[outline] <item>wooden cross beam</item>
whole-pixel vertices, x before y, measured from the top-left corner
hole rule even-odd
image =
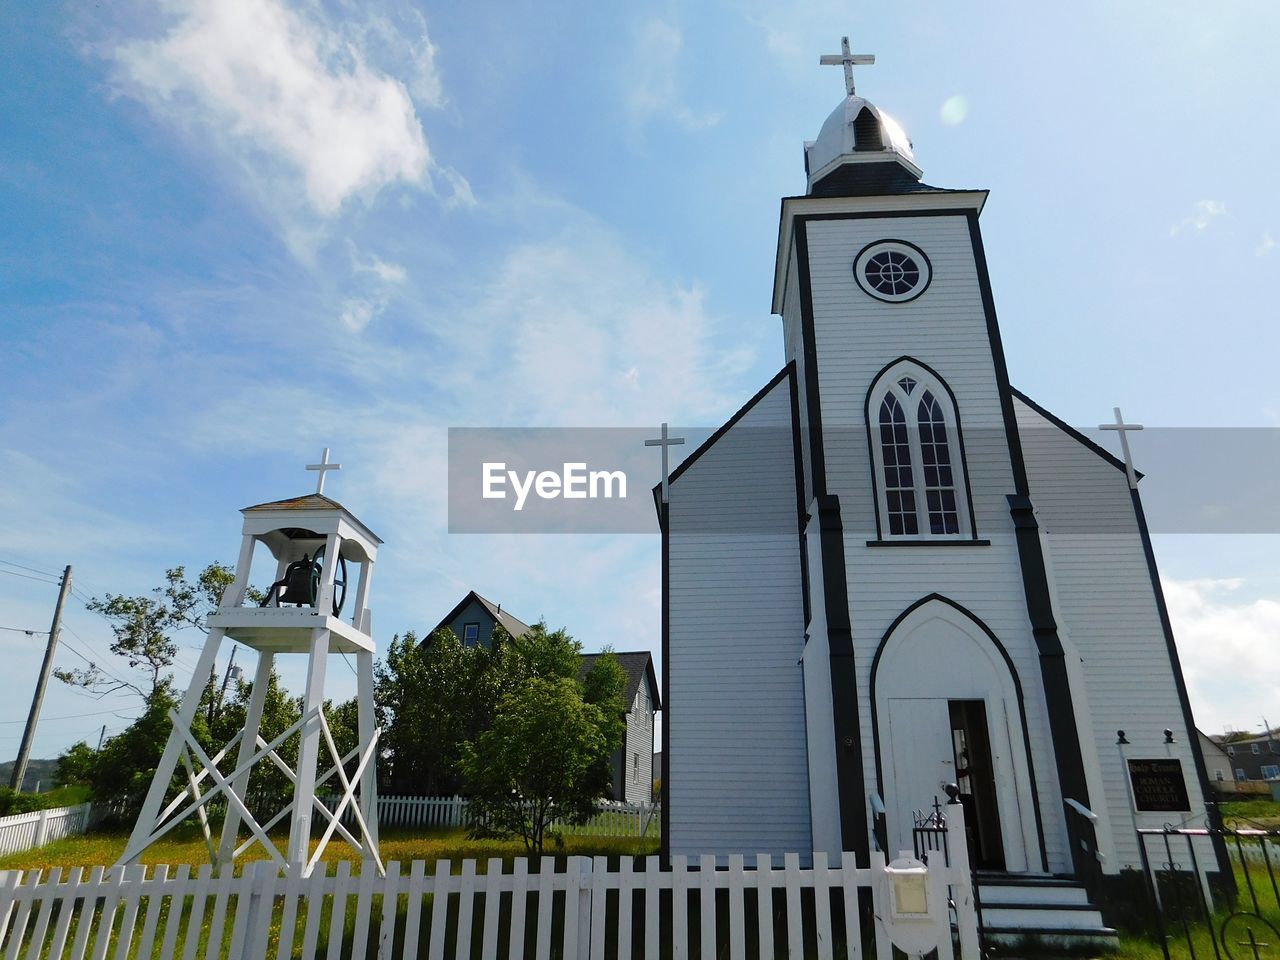
[[[842,53],[837,55],[820,55],[820,65],[843,65],[847,93],[850,97],[856,94],[852,66],[857,65],[870,65],[875,63],[875,56],[867,54],[852,54],[848,37],[842,37]]]

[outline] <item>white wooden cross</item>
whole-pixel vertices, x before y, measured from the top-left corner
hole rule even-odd
[[[869,65],[875,63],[875,56],[867,54],[852,54],[848,37],[842,37],[842,53],[838,55],[820,55],[820,65],[843,65],[846,87],[849,96],[854,96],[855,90],[852,65]]]
[[[664,505],[668,503],[669,485],[668,452],[668,447],[685,443],[684,438],[673,438],[668,436],[668,424],[664,422],[661,426],[661,438],[645,440],[645,446],[657,446],[661,447],[662,467],[662,486],[661,501]]]
[[[329,459],[330,449],[326,447],[323,451],[321,462],[317,464],[306,465],[305,470],[318,472],[317,494],[322,494],[324,486],[326,472],[330,470],[341,470],[341,464],[333,464],[329,463]]]
[[[1140,431],[1144,429],[1143,425],[1125,423],[1122,417],[1120,408],[1116,407],[1114,411],[1115,422],[1111,424],[1101,424],[1098,429],[1109,431],[1116,431],[1119,435],[1128,482],[1131,489],[1137,489],[1137,479],[1132,456],[1127,438],[1127,431]]]

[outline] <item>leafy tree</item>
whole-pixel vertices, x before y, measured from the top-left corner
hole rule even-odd
[[[69,748],[56,762],[55,780],[59,786],[74,785],[92,785],[97,752],[82,741]]]
[[[273,669],[269,677],[258,734],[269,744],[301,718],[301,699],[289,697]],[[218,714],[210,731],[210,745],[216,744],[218,750],[245,727],[253,683],[238,680],[226,703]],[[292,796],[292,784],[281,770],[267,759],[254,766],[246,793],[268,805],[281,805]],[[275,751],[290,768],[296,767],[299,737],[295,734],[276,747]],[[218,764],[224,773],[229,773],[237,764],[239,749],[237,744],[225,762]]]
[[[230,568],[214,563],[201,570],[194,583],[187,578],[185,567],[179,566],[166,571],[164,584],[154,589],[151,595],[130,596],[109,594],[89,601],[85,606],[104,616],[111,624],[115,639],[110,646],[112,652],[126,661],[133,672],[133,679],[118,677],[94,664],[75,670],[55,670],[54,674],[59,680],[100,695],[123,690],[132,691],[149,704],[172,683],[171,667],[177,654],[176,632],[191,627],[205,632],[207,615],[217,608],[223,593],[235,578]]]
[[[488,728],[462,746],[461,767],[472,799],[473,837],[521,837],[530,853],[541,853],[548,836],[561,845],[562,837],[552,826],[557,822],[583,824],[594,814],[596,800],[609,790],[612,779],[610,760],[623,739],[625,674],[611,653],[600,658],[581,681],[580,645],[562,630],[549,633],[541,623],[521,637],[511,641],[501,666],[505,680]]]
[[[592,816],[597,795],[586,788],[601,760],[611,753],[604,730],[605,716],[600,707],[583,701],[578,683],[570,678],[533,678],[504,696],[497,709],[492,727],[464,746],[462,765],[472,791],[473,837],[519,836],[530,853],[541,854],[548,834],[559,843],[563,841],[551,826],[557,818],[580,824]]]

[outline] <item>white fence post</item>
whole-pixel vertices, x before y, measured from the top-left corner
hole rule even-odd
[[[963,807],[960,803],[954,802],[945,806],[948,850],[952,876],[947,879],[952,888],[960,945],[961,960],[980,960],[977,913],[974,902],[972,875],[967,840],[967,832]]]
[[[47,839],[49,815],[51,811],[48,809],[43,809],[38,812],[38,817],[33,846],[38,847],[45,845]]]

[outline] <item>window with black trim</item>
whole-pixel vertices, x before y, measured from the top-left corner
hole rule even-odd
[[[476,644],[478,640],[479,623],[468,623],[464,625],[463,641],[465,646],[470,646]]]
[[[903,361],[883,373],[869,393],[868,413],[882,538],[925,539],[956,539],[973,536],[960,454],[958,420],[949,392],[932,372],[912,361]]]
[[[891,303],[904,303],[915,299],[925,292],[931,280],[932,271],[930,261],[921,249],[912,244],[898,240],[881,240],[864,247],[855,258],[853,269],[857,283],[870,296]]]

